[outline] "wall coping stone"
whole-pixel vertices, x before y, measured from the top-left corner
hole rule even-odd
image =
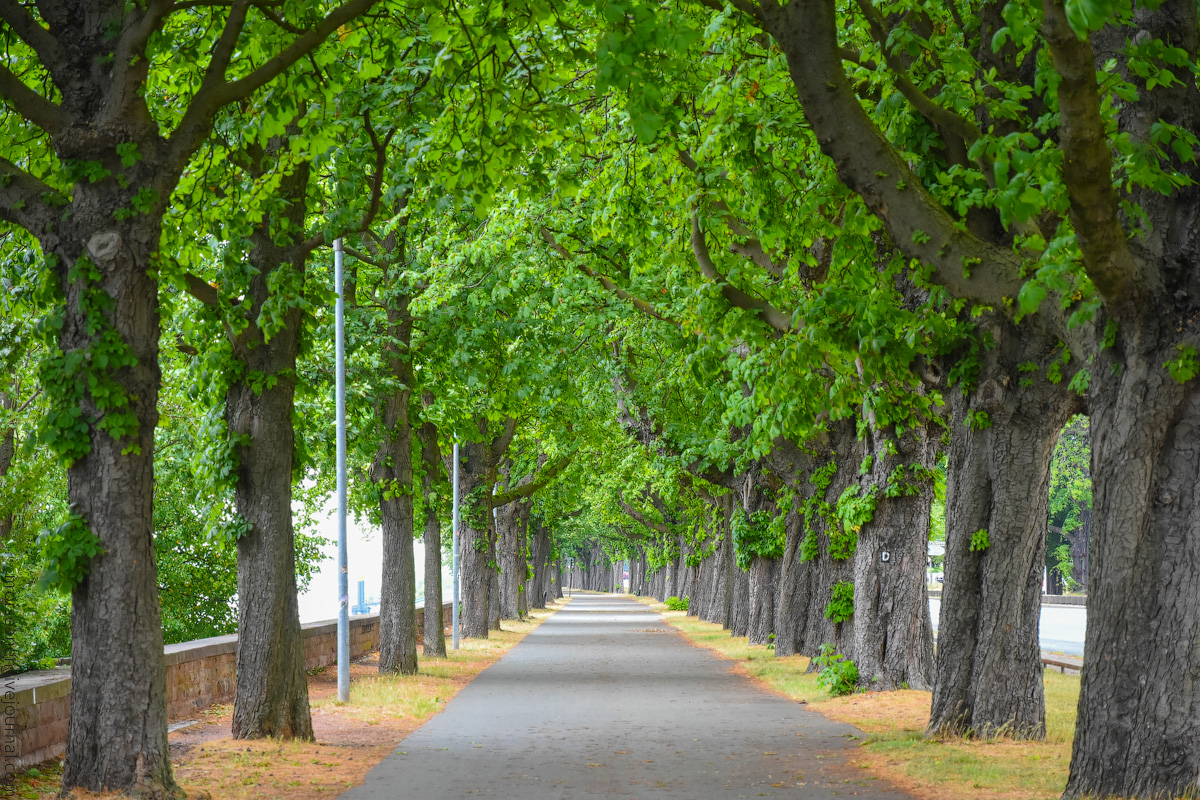
[[[0,679],[0,689],[15,692],[15,705],[25,707],[48,701],[70,693],[71,671],[69,666],[46,670],[35,670]],[[166,645],[164,649],[165,667],[228,653],[236,653],[238,634],[231,634]],[[302,624],[302,638],[308,638],[336,632],[337,619]],[[379,613],[351,616],[350,623],[352,628],[378,622]],[[423,609],[424,603],[418,603],[415,608]]]

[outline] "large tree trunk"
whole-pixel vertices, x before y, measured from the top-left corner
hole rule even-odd
[[[382,402],[383,427],[381,440],[370,474],[380,489],[382,563],[379,644],[380,648],[379,671],[385,674],[415,674],[418,668],[415,623],[415,588],[413,468],[412,459],[412,428],[410,421],[411,380],[403,383],[406,388],[391,391]],[[397,364],[398,370],[408,373],[407,365]],[[403,357],[398,353],[391,356],[395,359]],[[407,326],[411,333],[411,320]]]
[[[529,531],[529,515],[527,511],[523,525],[518,528],[516,576],[517,596],[517,611],[520,618],[525,618],[530,611],[528,584],[530,578],[529,555],[530,538]]]
[[[834,559],[829,553],[830,541],[829,525],[823,519],[813,524],[819,551],[816,557],[809,562],[811,573],[811,596],[804,625],[805,639],[800,649],[801,654],[811,657],[818,655],[823,645],[830,644],[840,653],[853,659],[854,630],[854,618],[835,623],[826,613],[837,584],[852,583],[854,561]]]
[[[533,521],[532,526],[533,533],[530,539],[530,556],[533,575],[528,581],[527,586],[528,601],[532,609],[544,609],[549,598],[548,579],[548,559],[550,552],[549,531],[540,517]]]
[[[471,638],[488,638],[489,574],[491,570],[488,565],[491,548],[488,519],[491,513],[483,493],[491,491],[484,478],[484,467],[481,462],[483,446],[476,443],[460,444],[460,451],[465,458],[460,473],[460,505],[461,509],[460,542],[460,580],[461,602],[460,626],[462,635]]]
[[[752,560],[748,575],[749,589],[749,604],[747,626],[747,634],[750,645],[767,645],[774,631],[776,586],[779,560],[775,559],[756,557]]]
[[[647,573],[647,563],[645,551],[642,547],[638,545],[635,557],[631,559],[630,578],[630,593],[636,596],[645,596],[649,594],[650,590]]]
[[[733,579],[734,588],[730,627],[731,635],[737,637],[748,635],[750,619],[750,581],[749,574],[735,565]]]
[[[813,466],[813,455],[782,436],[773,441],[772,451],[763,459],[766,467],[778,477],[792,494],[784,522],[785,539],[783,552],[778,568],[775,617],[775,655],[788,656],[800,652],[805,637],[812,592],[813,565],[801,559],[800,546],[805,535],[803,510],[805,503],[814,491],[809,481]]]
[[[1052,358],[1053,345],[1036,346],[1041,339],[1006,322],[993,323],[994,348],[987,353],[974,389],[967,398],[957,389],[951,391],[950,453],[948,462],[946,568],[938,632],[935,681],[929,730],[936,734],[1041,738],[1045,732],[1043,677],[1038,631],[1045,551],[1050,463],[1059,432],[1080,404],[1064,384],[1052,385],[1039,373],[1025,380],[1025,387],[1009,381],[1023,362],[1046,363]]]
[[[127,206],[135,190],[120,191],[113,180],[93,184],[79,183],[75,188],[72,214],[42,243],[44,252],[56,258],[65,300],[59,346],[66,355],[101,348],[110,331],[137,361],[131,365],[98,372],[122,391],[135,428],[117,438],[97,424],[120,412],[102,412],[86,389],[79,398],[50,396],[50,403],[80,408],[88,425],[84,452],[68,467],[68,495],[73,511],[99,540],[102,551],[89,561],[89,572],[72,593],[72,701],[63,778],[63,788],[130,789],[149,797],[173,797],[181,795],[172,778],[167,745],[163,641],[153,541],[153,459],[158,397],[161,379],[158,363],[160,320],[156,267],[151,258],[161,237],[157,216],[114,223],[111,210]],[[103,298],[103,311],[89,311],[98,301],[84,298]],[[93,264],[96,278],[78,268]]]
[[[495,567],[495,529],[491,500],[496,482],[498,465],[512,440],[516,424],[515,418],[509,418],[501,432],[490,432],[488,420],[482,416],[477,423],[480,441],[469,441],[460,445],[460,456],[463,460],[460,476],[460,505],[461,529],[460,556],[460,586],[462,593],[462,610],[460,621],[462,635],[471,638],[487,638],[489,630],[499,630],[498,582]]]
[[[822,496],[823,505],[805,519],[804,524],[815,540],[815,550],[809,545],[809,552],[805,552],[803,538],[801,557],[816,555],[806,562],[810,571],[810,599],[803,628],[805,637],[798,652],[811,658],[820,654],[823,645],[828,644],[847,657],[853,658],[854,630],[854,617],[837,623],[826,614],[836,586],[841,583],[854,583],[854,559],[846,555],[843,548],[831,549],[831,534],[842,535],[842,522],[833,516],[837,501],[848,487],[856,482],[864,451],[853,423],[841,422],[832,427],[829,436],[830,449],[828,458],[817,459],[814,464],[818,471],[832,460],[836,465],[836,470]]]
[[[785,528],[786,532],[785,551],[779,566],[779,588],[775,627],[775,656],[789,656],[799,653],[805,634],[812,594],[811,584],[813,571],[811,562],[802,562],[800,555],[800,544],[805,534],[802,516],[796,507],[788,512]]]
[[[277,377],[275,384],[259,391],[239,380],[227,392],[226,419],[231,436],[245,437],[235,450],[237,462],[236,508],[250,528],[237,541],[238,583],[238,638],[236,686],[232,727],[234,738],[313,738],[298,609],[292,499],[294,368],[299,314],[294,312],[282,332],[247,352],[246,369]]]
[[[488,604],[488,630],[502,630],[500,610],[500,587],[499,574],[496,567],[489,565],[488,570],[489,599]],[[494,555],[492,561],[494,565]]]
[[[231,437],[235,437],[236,477],[235,498],[238,514],[249,528],[237,540],[239,629],[236,684],[232,727],[234,738],[313,738],[297,597],[295,546],[292,516],[292,477],[295,443],[293,421],[296,362],[300,347],[301,311],[297,305],[283,311],[282,327],[268,336],[258,323],[265,305],[274,299],[272,286],[281,274],[304,270],[305,254],[292,244],[279,245],[280,222],[288,223],[288,231],[303,230],[309,169],[303,164],[281,180],[277,198],[287,203],[278,216],[268,211],[250,237],[249,261],[256,271],[249,284],[246,326],[233,343],[233,354],[243,368],[226,393],[226,422]],[[255,153],[259,159],[272,154],[282,145],[275,139],[268,154]]]
[[[15,427],[10,426],[0,430],[0,480],[4,479],[11,467],[13,462],[16,448]],[[10,537],[13,524],[13,518],[11,514],[2,514],[0,518],[0,542],[8,542]],[[4,393],[0,393],[0,410],[8,411],[16,407],[16,399]]]
[[[515,501],[496,510],[497,536],[497,553],[500,572],[498,577],[499,597],[499,614],[501,619],[520,619],[522,590],[525,583],[527,569],[524,553],[524,530],[528,525],[531,508],[529,501]]]
[[[563,590],[564,589],[563,578],[562,560],[559,558],[554,561],[552,569],[548,570],[548,575],[551,582],[550,591],[550,595],[553,600],[563,599],[564,595]]]
[[[927,556],[933,484],[932,472],[937,462],[936,440],[923,428],[897,438],[889,432],[871,431],[874,457],[868,483],[878,495],[873,519],[860,529],[856,553],[854,579],[855,636],[854,657],[863,687],[878,691],[906,688],[929,691],[933,683],[933,639],[927,592],[925,567]]]
[[[1147,798],[1183,796],[1196,789],[1200,771],[1200,544],[1200,379],[1181,385],[1169,376],[1163,364],[1177,357],[1175,321],[1154,319],[1141,330],[1123,323],[1117,346],[1105,352],[1094,368],[1091,402],[1092,464],[1095,514],[1084,668],[1070,776],[1064,798],[1113,796]]]
[[[439,486],[445,485],[442,479],[443,462],[438,442],[438,429],[433,423],[426,421],[416,430],[422,446],[421,451],[423,470],[422,485],[425,513],[423,541],[425,555],[424,567],[423,656],[428,657],[446,657],[443,609],[441,524],[438,513],[440,499],[437,494]]]
[[[1093,509],[1084,507],[1079,510],[1080,525],[1072,531],[1062,533],[1063,537],[1069,543],[1072,566],[1072,577],[1078,586],[1078,591],[1086,594],[1088,590],[1088,585],[1090,570],[1090,548],[1093,514]]]

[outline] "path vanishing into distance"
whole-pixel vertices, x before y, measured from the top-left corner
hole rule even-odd
[[[860,731],[806,710],[802,705],[765,691],[731,670],[731,663],[706,649],[692,646],[656,612],[628,597],[580,594],[469,684],[440,713],[406,739],[367,775],[365,784],[340,795],[345,800],[500,798],[536,800],[775,797],[780,798],[861,798],[899,800],[910,797],[846,763]]]

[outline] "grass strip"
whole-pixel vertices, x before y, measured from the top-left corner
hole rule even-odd
[[[816,685],[816,673],[808,673],[809,659],[802,656],[777,657],[764,646],[750,646],[746,637],[732,637],[721,625],[704,622],[649,598],[635,598],[659,612],[693,644],[705,647],[734,662],[736,670],[768,689],[799,702],[831,719],[858,727],[865,735],[851,763],[926,800],[1058,800],[1066,784],[1081,678],[1049,671],[1044,674],[1048,737],[1042,742],[924,737],[930,710],[930,692],[922,691],[865,692],[835,699]]]

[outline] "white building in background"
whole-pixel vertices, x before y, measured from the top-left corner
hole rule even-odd
[[[337,581],[337,535],[336,500],[331,498],[319,514],[316,533],[332,543],[322,549],[322,559],[306,590],[299,597],[299,613],[301,623],[336,619],[338,610]],[[382,557],[382,538],[379,530],[371,527],[365,520],[359,522],[351,514],[347,520],[347,544],[348,552],[350,603],[352,607],[358,604],[358,583],[364,582],[364,599],[376,599],[371,612],[378,612],[378,599],[381,595]],[[414,542],[414,555],[418,598],[424,595],[424,546],[418,537]],[[450,588],[449,568],[443,567],[443,587],[445,596],[449,598]]]

